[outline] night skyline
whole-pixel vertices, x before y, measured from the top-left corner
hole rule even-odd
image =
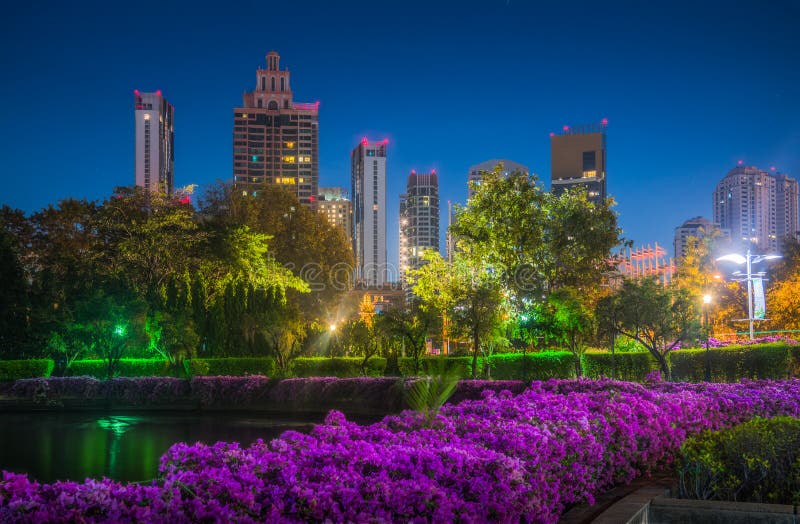
[[[6,103],[0,152],[5,184],[1,203],[32,212],[66,197],[102,199],[116,186],[133,184],[133,90],[162,91],[175,107],[175,186],[232,180],[232,110],[254,85],[253,71],[273,49],[292,73],[295,98],[320,102],[320,186],[349,186],[350,152],[364,135],[371,140],[389,139],[387,195],[389,262],[396,263],[398,202],[410,170],[438,172],[441,201],[465,202],[468,167],[490,158],[512,158],[526,165],[547,185],[550,169],[549,132],[608,118],[608,193],[617,200],[624,236],[637,244],[657,242],[671,249],[674,228],[695,215],[710,217],[713,186],[740,160],[766,170],[773,166],[796,179],[800,174],[800,37],[792,33],[800,8],[790,2],[651,6],[623,3],[597,7],[587,3],[568,9],[500,1],[465,7],[362,3],[336,8],[311,1],[289,11],[285,5],[237,4],[206,11],[174,3],[157,8],[168,29],[151,35],[146,18],[133,16],[129,7],[109,10],[102,4],[15,6],[3,22],[4,81],[0,90]],[[149,12],[148,3],[137,3],[137,12]],[[259,30],[257,20],[277,19]]]

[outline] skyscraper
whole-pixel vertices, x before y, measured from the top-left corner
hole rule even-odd
[[[557,195],[561,194],[564,190],[578,186],[585,186],[589,200],[596,202],[603,202],[606,197],[606,134],[607,120],[603,119],[600,124],[592,124],[571,128],[565,125],[561,134],[551,133],[551,191]]]
[[[135,184],[150,191],[160,191],[172,195],[174,188],[174,107],[166,101],[160,90],[153,93],[145,93],[135,89],[134,94],[135,139]]]
[[[687,242],[690,237],[701,239],[708,236],[717,237],[717,241],[729,240],[729,232],[721,229],[719,224],[715,223],[704,217],[699,216],[688,219],[680,226],[675,228],[674,241],[674,259],[679,265],[686,252]]]
[[[234,185],[248,195],[267,184],[280,185],[297,196],[301,203],[313,206],[318,190],[318,115],[319,103],[294,103],[290,83],[290,74],[288,70],[280,70],[278,53],[271,51],[266,57],[267,69],[256,69],[256,90],[244,93],[242,107],[234,108],[233,161]]]
[[[319,189],[320,194],[317,200],[317,211],[326,217],[330,224],[343,230],[348,240],[352,245],[352,203],[349,199],[345,188],[337,187],[323,187]]]
[[[475,192],[472,185],[480,186],[482,179],[482,172],[492,172],[498,165],[502,164],[502,172],[503,176],[507,176],[511,173],[516,172],[520,172],[527,175],[529,172],[528,167],[508,159],[491,159],[469,167],[468,175],[468,198],[472,198]]]
[[[368,286],[382,286],[387,280],[386,206],[386,153],[388,141],[371,142],[365,137],[351,153],[351,177],[353,216],[353,250],[356,264],[355,273],[355,283]]]
[[[781,240],[787,236],[796,236],[798,232],[798,181],[780,173],[770,173],[753,166],[739,166],[732,169],[717,185],[713,194],[714,219],[721,227],[730,231],[732,242],[742,248],[752,247],[762,252],[779,252]]]
[[[439,196],[438,179],[435,169],[428,173],[416,173],[413,169],[407,180],[407,193],[400,196],[400,278],[404,281],[406,271],[410,269],[418,269],[422,264],[422,256],[425,251],[432,250],[439,251]]]

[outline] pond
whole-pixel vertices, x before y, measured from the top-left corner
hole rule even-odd
[[[310,431],[314,424],[323,422],[324,416],[300,418],[282,418],[256,413],[151,413],[36,412],[32,413],[0,413],[0,469],[24,473],[41,482],[107,477],[122,481],[143,481],[157,477],[159,458],[175,442],[198,442],[237,441],[245,447],[260,438],[266,440],[274,439],[287,430]]]

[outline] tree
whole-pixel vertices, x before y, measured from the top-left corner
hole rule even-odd
[[[441,319],[441,330],[442,342],[445,352],[449,351],[449,343],[448,336],[451,329],[450,322],[451,314],[457,299],[455,293],[457,288],[454,281],[455,276],[452,270],[452,264],[444,260],[439,253],[433,250],[427,250],[422,255],[423,264],[420,268],[407,271],[406,277],[413,293],[412,302],[420,301],[426,306],[422,308],[417,308],[414,313],[418,314],[424,309],[425,313],[438,313]]]
[[[22,357],[21,350],[28,342],[28,313],[29,301],[27,280],[16,243],[9,233],[0,222],[0,280],[2,284],[0,288],[0,357],[11,358]]]
[[[672,378],[667,354],[681,342],[697,331],[698,325],[698,315],[695,304],[685,291],[667,289],[654,279],[645,279],[640,281],[624,280],[621,287],[608,297],[600,301],[597,316],[605,323],[614,322],[612,328],[618,333],[638,341],[648,350],[658,363],[666,379]]]
[[[485,173],[480,185],[466,207],[457,209],[453,233],[459,240],[459,246],[465,256],[475,259],[474,264],[491,268],[501,279],[519,308],[525,299],[538,300],[544,294],[563,286],[570,286],[582,289],[595,287],[612,265],[611,249],[620,243],[620,234],[611,199],[599,204],[588,200],[585,189],[581,188],[567,191],[557,196],[543,189],[535,176],[515,172],[503,178],[498,167],[493,173]]]
[[[386,332],[402,337],[406,341],[405,348],[406,354],[412,359],[414,374],[419,374],[419,360],[425,350],[427,337],[435,328],[437,313],[433,307],[417,301],[412,301],[409,306],[402,308],[391,308],[382,314],[381,322],[385,327]]]
[[[767,296],[770,328],[776,330],[800,330],[800,275],[795,274],[776,283],[771,286]]]
[[[308,322],[327,320],[327,313],[330,305],[337,302],[349,288],[354,261],[351,247],[344,231],[329,224],[326,217],[300,204],[296,196],[277,186],[269,186],[259,189],[256,196],[244,196],[232,190],[230,185],[217,185],[206,192],[200,211],[205,220],[228,228],[246,226],[254,232],[268,235],[270,252],[277,261],[295,275],[308,283],[310,292],[298,294],[290,290],[287,299],[297,304]]]
[[[575,288],[562,288],[551,293],[548,298],[552,316],[551,327],[556,339],[568,348],[573,355],[575,371],[578,378],[582,375],[580,357],[585,351],[587,343],[596,333],[596,325],[594,313],[588,306],[582,295]]]
[[[177,374],[183,365],[184,359],[195,357],[199,343],[199,338],[192,319],[190,313],[186,311],[171,313],[160,311],[156,311],[147,316],[145,327],[145,331],[149,340],[148,349],[169,362],[173,370]]]
[[[97,291],[76,305],[74,327],[76,336],[89,351],[99,356],[105,361],[107,378],[112,378],[116,373],[120,359],[133,348],[146,346],[145,323],[147,306],[144,302],[128,293],[120,292],[113,294],[102,291]]]

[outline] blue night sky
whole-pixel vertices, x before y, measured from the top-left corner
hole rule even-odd
[[[469,2],[192,2],[15,2],[6,7],[0,25],[3,111],[0,132],[1,202],[30,212],[68,196],[97,199],[108,196],[114,186],[133,184],[133,90],[160,90],[175,107],[176,186],[231,178],[232,109],[255,84],[255,71],[269,50],[276,49],[291,72],[295,101],[320,101],[320,186],[349,185],[349,153],[361,137],[389,138],[389,261],[397,261],[397,195],[404,191],[408,171],[435,168],[440,175],[443,227],[447,200],[464,202],[468,166],[490,158],[510,158],[528,166],[549,183],[549,131],[608,118],[608,189],[617,201],[624,235],[638,244],[657,242],[671,248],[673,229],[689,216],[711,216],[711,191],[718,180],[739,161],[800,176],[800,3],[795,1],[737,2],[565,2],[562,7],[515,0],[477,0]]]

